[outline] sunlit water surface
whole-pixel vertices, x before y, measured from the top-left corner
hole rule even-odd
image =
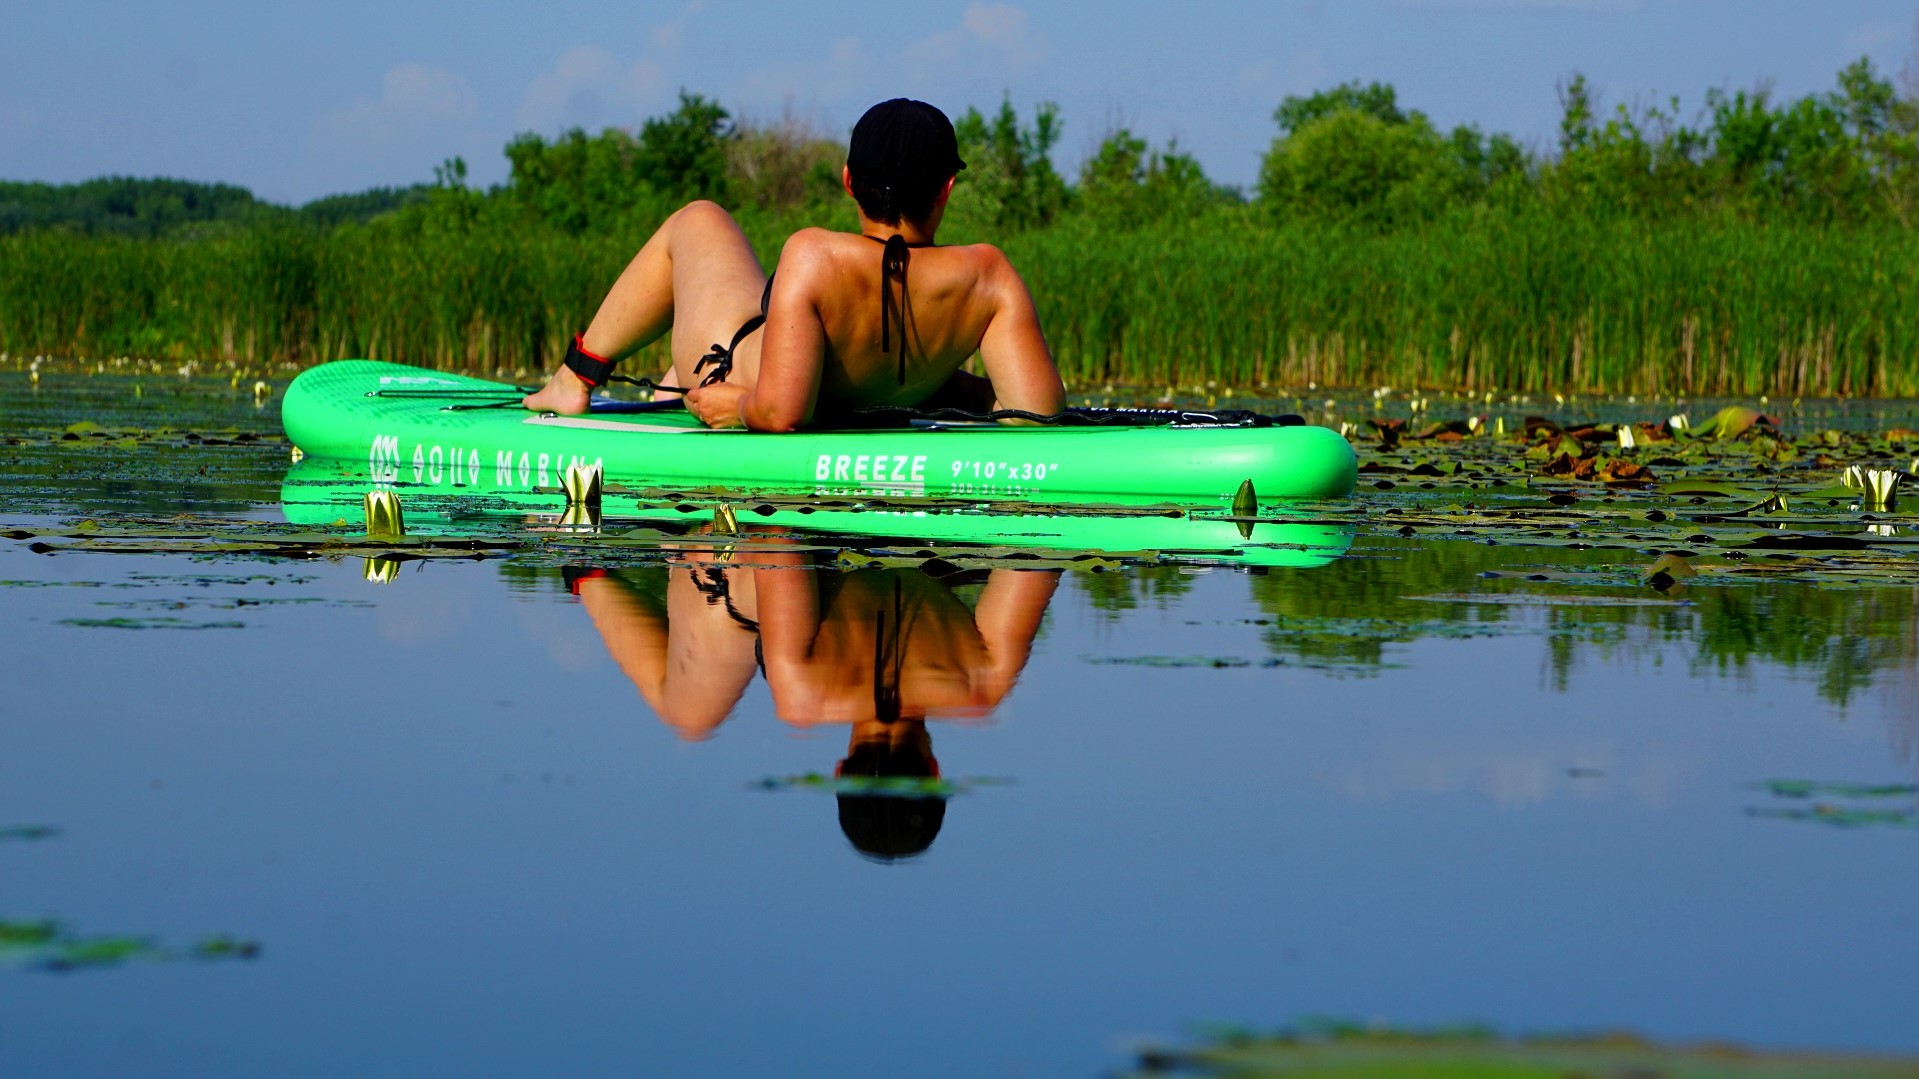
[[[1220,1022],[1271,1028],[1311,1014],[1419,1025],[1474,1018],[1513,1031],[1626,1028],[1667,1039],[1918,1052],[1919,830],[1912,827],[1916,684],[1911,589],[1823,590],[1805,583],[1700,587],[1676,596],[1558,580],[1603,554],[1361,535],[1350,554],[1323,567],[1257,574],[1192,565],[1039,573],[1000,566],[844,571],[807,554],[731,566],[683,555],[601,576],[507,559],[405,563],[389,583],[369,582],[363,562],[83,553],[1,541],[0,921],[55,926],[62,940],[131,936],[145,944],[116,963],[61,962],[57,948],[1,945],[0,1075],[559,1074],[1093,1075],[1126,1065],[1134,1048]],[[6,448],[2,526],[186,514],[276,519],[285,455],[271,408],[224,382],[140,397],[178,424],[256,433],[260,441],[75,455],[25,440]],[[132,406],[112,380],[76,382],[57,398],[10,377],[3,432],[43,431]],[[831,777],[874,762],[939,773],[866,798]],[[1840,610],[1884,606],[1873,633],[1830,637]],[[1863,785],[1796,796],[1776,780]],[[205,953],[208,940],[241,942],[243,955]]]

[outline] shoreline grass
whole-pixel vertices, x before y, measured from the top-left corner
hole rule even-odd
[[[1504,214],[1474,207],[1411,230],[1369,231],[1320,222],[1265,223],[1244,212],[1217,211],[1182,227],[1110,233],[1076,221],[1011,236],[1003,245],[1029,281],[1062,372],[1076,384],[1263,386],[1395,386],[1467,391],[1671,394],[1914,396],[1919,383],[1919,231],[1754,221],[1730,215],[1611,223],[1532,212]],[[483,219],[463,229],[273,227],[196,240],[83,237],[45,231],[0,237],[0,352],[97,358],[122,355],[308,364],[355,355],[436,367],[547,367],[557,360],[645,233],[577,237]],[[782,231],[764,222],[753,239],[770,256]],[[634,366],[658,366],[665,352],[657,345]]]

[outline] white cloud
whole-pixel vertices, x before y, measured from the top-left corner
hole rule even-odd
[[[428,135],[440,135],[473,122],[478,112],[477,98],[464,79],[456,74],[415,62],[392,67],[384,76],[378,98],[358,97],[351,106],[326,114],[317,122],[315,132],[320,141],[340,145],[388,145],[413,141]]]
[[[1234,77],[1234,88],[1245,96],[1277,99],[1286,95],[1307,93],[1328,83],[1328,70],[1320,54],[1310,50],[1295,54],[1287,60],[1283,68],[1270,60],[1263,60],[1242,68]]]
[[[694,16],[703,11],[707,5],[706,0],[694,0],[684,8],[679,16],[655,27],[650,33],[651,53],[670,55],[678,52],[682,46],[686,27]]]
[[[1409,795],[1472,794],[1509,810],[1564,798],[1587,800],[1624,795],[1633,803],[1654,808],[1670,803],[1673,790],[1681,788],[1695,769],[1677,760],[1651,754],[1626,761],[1612,746],[1602,743],[1578,743],[1559,746],[1433,749],[1414,753],[1402,748],[1349,773],[1321,777],[1353,801],[1374,802]]]
[[[1048,44],[1045,39],[1032,33],[1026,13],[1011,3],[971,4],[962,13],[960,26],[930,35],[901,49],[902,58],[912,67],[973,68],[985,64],[1009,70],[1024,70],[1038,66],[1048,54]]]
[[[1004,85],[1006,80],[1042,66],[1050,54],[1049,41],[1033,31],[1026,12],[1012,3],[972,3],[961,12],[957,24],[900,45],[882,41],[871,48],[860,36],[839,37],[823,56],[764,66],[742,74],[729,91],[728,102],[758,103],[791,102],[799,89],[804,109],[814,110],[825,104],[866,106],[875,100],[899,95],[929,97],[956,80]],[[841,117],[849,128],[852,117]]]
[[[635,127],[644,119],[673,106],[673,73],[682,54],[688,25],[706,6],[706,0],[693,0],[673,18],[652,27],[647,34],[648,44],[639,57],[625,63],[599,45],[578,45],[563,52],[552,68],[536,77],[526,91],[515,115],[516,130],[550,133],[566,128]]]
[[[1871,53],[1881,49],[1902,43],[1916,28],[1914,23],[1898,20],[1885,20],[1857,27],[1846,35],[1845,44],[1849,51],[1856,54]]]
[[[596,46],[579,46],[564,52],[552,69],[537,76],[527,91],[514,119],[518,129],[545,132],[572,127],[593,128],[610,124],[632,126],[667,100],[668,75],[663,64],[646,57],[623,66],[609,52]]]
[[[1408,0],[1413,4],[1431,7],[1494,8],[1581,10],[1602,13],[1625,13],[1635,11],[1641,7],[1641,0]]]
[[[25,106],[0,106],[0,138],[11,138],[24,135],[34,130],[39,124],[39,116],[36,111]]]
[[[745,73],[729,91],[733,100],[762,103],[793,100],[796,88],[803,88],[807,103],[861,99],[867,96],[876,81],[875,74],[882,66],[879,59],[868,54],[862,41],[856,37],[844,37],[834,41],[826,55],[816,62],[805,61],[767,66]]]

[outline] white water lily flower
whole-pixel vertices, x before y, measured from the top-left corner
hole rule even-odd
[[[1892,509],[1896,502],[1896,492],[1902,475],[1899,471],[1891,469],[1873,469],[1864,471],[1866,486],[1866,500],[1870,509],[1879,510]]]
[[[603,472],[600,463],[586,465],[575,462],[569,464],[563,477],[562,486],[568,506],[598,507],[601,501],[603,488]]]

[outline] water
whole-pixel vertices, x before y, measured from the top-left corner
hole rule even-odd
[[[557,558],[406,561],[370,582],[364,559],[74,551],[56,525],[277,520],[285,458],[270,404],[225,381],[148,382],[135,405],[123,380],[1,384],[7,504],[0,526],[36,534],[0,543],[1,826],[58,830],[0,839],[0,920],[56,923],[62,939],[141,938],[123,962],[45,970],[58,947],[1,949],[0,1075],[768,1074],[1095,1075],[1126,1067],[1138,1045],[1184,1041],[1205,1023],[1272,1028],[1314,1014],[1419,1026],[1472,1018],[1515,1032],[1628,1028],[1661,1039],[1919,1053],[1910,973],[1919,957],[1914,895],[1914,589],[1761,578],[1646,589],[1637,550],[1492,545],[1363,527],[1346,557],[1306,570],[1131,564],[1105,573],[1025,571],[989,559],[851,572],[812,547],[715,564],[708,543],[567,579]],[[841,760],[883,757],[936,762],[944,799],[856,799],[850,838],[830,778]],[[172,421],[199,433],[94,448],[47,436],[86,415],[110,426]],[[1893,792],[1772,790],[1775,779],[1892,786]],[[258,955],[198,954],[208,939],[258,945]]]

